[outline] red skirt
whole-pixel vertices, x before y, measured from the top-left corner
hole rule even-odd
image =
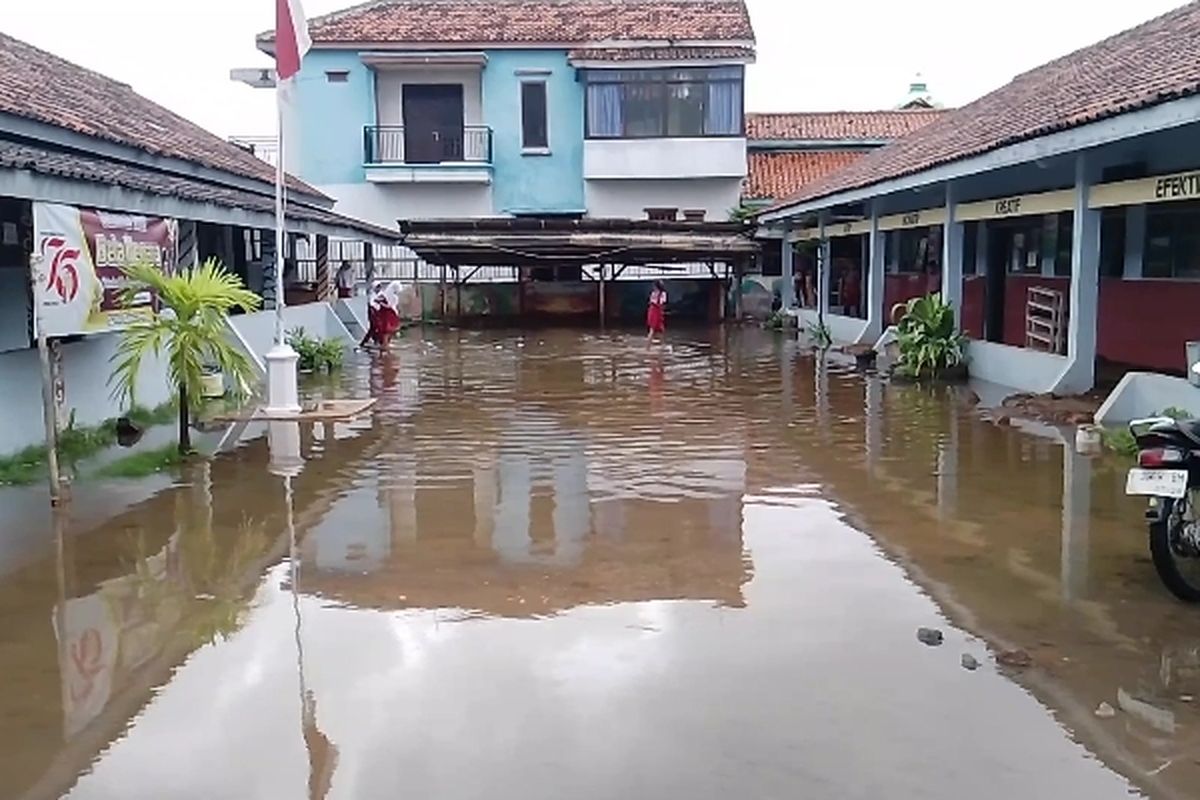
[[[397,312],[389,306],[380,307],[376,312],[376,325],[380,334],[385,335],[391,335],[395,333],[399,330],[401,322],[400,318]]]
[[[665,315],[663,306],[658,304],[651,304],[648,309],[647,314],[647,326],[650,331],[656,333],[661,333],[665,332]]]

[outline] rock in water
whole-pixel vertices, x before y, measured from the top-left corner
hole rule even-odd
[[[917,639],[928,646],[938,646],[942,644],[944,639],[943,634],[940,630],[922,627],[917,630]]]
[[[980,665],[979,661],[975,657],[970,654],[963,654],[961,658],[961,663],[964,668],[970,671],[974,671],[978,669]]]
[[[1018,649],[1003,651],[997,654],[996,659],[997,663],[1008,667],[1023,668],[1031,666],[1032,662],[1032,658],[1029,653],[1023,650]]]
[[[1094,712],[1096,717],[1103,719],[1109,719],[1115,717],[1116,713],[1115,709],[1108,702],[1102,702]]]

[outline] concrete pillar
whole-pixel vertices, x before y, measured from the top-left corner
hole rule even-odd
[[[867,243],[868,247],[867,294],[868,299],[867,322],[863,338],[866,343],[873,343],[880,337],[890,321],[884,319],[885,314],[883,306],[884,299],[886,242],[886,234],[879,230],[877,209],[872,203],[871,225]]]
[[[817,263],[817,310],[822,320],[829,315],[829,287],[832,268],[831,261],[831,243],[826,232],[826,214],[822,211],[819,224],[819,247]]]
[[[262,286],[263,309],[272,310],[276,307],[277,284],[276,256],[277,252],[275,231],[262,230],[262,236],[261,249],[263,269]]]
[[[781,296],[782,308],[786,310],[796,305],[794,273],[794,245],[788,240],[791,229],[790,225],[785,224],[781,246],[782,281]]]
[[[1089,166],[1083,154],[1076,157],[1076,172],[1072,253],[1072,267],[1068,316],[1067,365],[1053,388],[1057,393],[1081,393],[1094,388],[1097,335],[1100,228],[1100,211],[1088,207],[1090,188]]]
[[[374,280],[376,267],[375,263],[373,243],[369,242],[363,242],[364,277],[369,291]]]
[[[1125,245],[1123,277],[1127,279],[1139,279],[1143,277],[1143,258],[1145,242],[1147,209],[1145,204],[1126,207],[1125,212]]]
[[[178,256],[177,263],[180,268],[191,268],[199,264],[198,227],[196,221],[180,220],[178,231]]]
[[[956,219],[955,211],[956,197],[955,184],[947,181],[945,189],[946,220],[944,224],[943,239],[941,294],[944,301],[953,307],[956,319],[961,323],[961,311],[963,286],[962,265],[964,225]]]
[[[315,245],[315,284],[317,301],[329,300],[334,294],[329,267],[329,241],[326,235],[317,234]]]

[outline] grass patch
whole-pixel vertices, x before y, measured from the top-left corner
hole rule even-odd
[[[1103,429],[1101,433],[1102,442],[1105,448],[1119,455],[1130,457],[1137,456],[1138,448],[1135,438],[1127,427]],[[1170,407],[1151,415],[1153,417],[1166,417],[1177,420],[1184,420],[1191,419],[1192,415],[1187,411],[1176,407]]]
[[[147,477],[177,466],[184,462],[186,456],[180,454],[177,443],[171,443],[162,447],[128,455],[105,465],[96,471],[95,476],[103,478],[132,479]]]
[[[93,456],[117,443],[117,418],[110,418],[95,426],[79,426],[75,424],[73,411],[67,425],[59,434],[57,451],[62,464],[70,466]],[[47,451],[45,445],[33,445],[10,455],[0,457],[0,485],[28,485],[36,482],[46,475],[47,465]],[[174,422],[176,415],[175,402],[168,402],[151,409],[135,406],[125,414],[134,424],[144,429],[158,425]]]

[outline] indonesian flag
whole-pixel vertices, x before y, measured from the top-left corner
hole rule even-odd
[[[277,80],[284,81],[290,79],[300,70],[301,60],[312,44],[300,0],[275,0],[276,6],[275,51]]]

